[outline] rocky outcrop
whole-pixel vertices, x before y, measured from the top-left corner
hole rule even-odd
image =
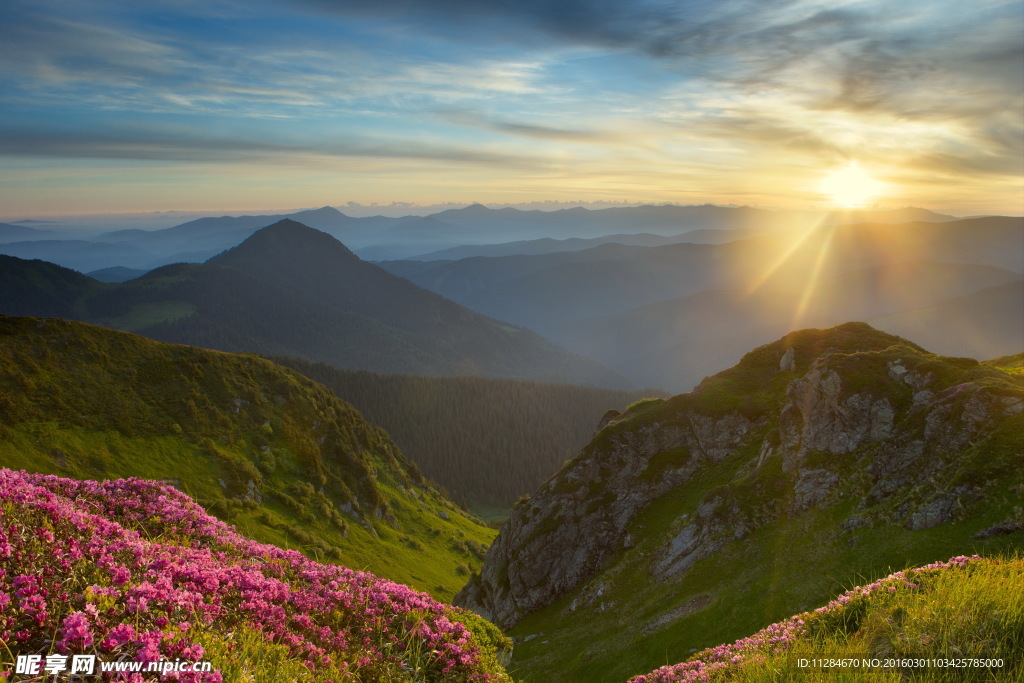
[[[830,533],[837,537],[884,523],[919,531],[965,518],[992,482],[962,476],[962,457],[1007,420],[1024,412],[1024,386],[1009,376],[966,359],[939,359],[900,339],[856,323],[831,329],[800,332],[749,353],[737,367],[707,380],[696,390],[653,407],[607,416],[591,444],[531,497],[517,505],[491,548],[481,572],[457,595],[454,603],[471,608],[505,628],[563,595],[579,590],[569,609],[606,607],[602,574],[610,557],[642,543],[648,573],[660,581],[683,575],[695,564],[784,516],[790,518],[856,500],[855,510]],[[696,500],[654,538],[633,523],[638,514],[666,493],[691,487],[703,471],[725,469],[727,483],[686,497]],[[1009,533],[1017,527],[1008,523],[992,528],[991,534]]]
[[[843,390],[843,383],[837,371],[827,366],[826,361],[818,360],[804,377],[793,381],[786,389],[787,402],[782,409],[780,419],[781,445],[787,456],[784,460],[784,470],[790,471],[797,467],[807,452],[813,450],[839,454],[852,452],[866,441],[882,441],[892,434],[895,411],[888,397],[873,397],[867,393],[849,393]]]
[[[501,626],[510,626],[527,614],[575,588],[597,571],[608,556],[633,544],[627,529],[636,513],[658,497],[689,480],[699,466],[716,463],[737,448],[758,424],[738,414],[728,414],[717,418],[681,410],[670,424],[656,422],[635,430],[625,429],[602,433],[584,452],[544,485],[536,496],[519,503],[493,543],[481,572],[455,597],[455,604],[470,608]],[[654,455],[675,452],[679,458],[652,477],[651,460]]]

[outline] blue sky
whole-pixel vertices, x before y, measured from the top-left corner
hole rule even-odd
[[[821,177],[854,161],[884,188],[875,201],[884,206],[916,205],[959,213],[1024,213],[1024,2],[971,1],[623,0],[383,0],[356,2],[324,0],[148,0],[143,3],[101,0],[6,0],[0,8],[0,212],[5,217],[120,211],[270,209],[358,203],[645,201],[801,207],[825,205]]]

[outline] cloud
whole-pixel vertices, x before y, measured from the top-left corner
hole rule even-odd
[[[952,183],[971,174],[990,179],[1019,178],[1024,149],[1023,93],[1024,17],[1021,0],[829,0],[258,0],[150,0],[143,6],[111,0],[7,0],[0,28],[0,156],[165,162],[318,163],[333,159],[409,159],[505,169],[536,186],[582,188],[587,180],[605,178],[626,188],[658,182],[687,188],[692,177],[704,188],[710,176],[734,178],[746,167],[783,175],[855,157],[897,174],[939,172]]]
[[[495,151],[405,139],[373,140],[338,137],[303,143],[274,142],[243,137],[212,136],[181,129],[128,129],[82,131],[2,127],[0,131],[0,156],[111,160],[155,162],[240,163],[289,163],[297,160],[338,159],[357,157],[422,160],[437,162],[528,169],[543,167],[543,161],[536,158]]]
[[[827,2],[808,0],[644,0],[632,3],[613,0],[376,0],[372,3],[355,0],[304,0],[301,4],[316,11],[343,16],[404,18],[422,31],[458,36],[461,41],[503,41],[536,44],[539,33],[567,45],[582,45],[644,54],[685,79],[699,79],[709,87],[736,87],[753,91],[806,89],[805,80],[811,74],[820,93],[808,107],[854,111],[884,111],[919,118],[940,116],[951,107],[957,114],[974,107],[977,116],[1004,93],[1019,93],[1024,45],[1024,14],[1019,1],[981,1],[968,5],[950,0],[893,2]],[[971,91],[974,96],[957,101],[956,90]]]
[[[463,126],[469,126],[485,130],[540,140],[608,145],[622,139],[620,134],[608,131],[582,129],[572,129],[561,127],[497,119],[476,110],[466,109],[439,109],[433,112],[443,120]]]

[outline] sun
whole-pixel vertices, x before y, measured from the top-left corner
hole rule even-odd
[[[869,176],[856,162],[851,162],[844,167],[831,172],[821,180],[819,188],[821,192],[829,197],[833,203],[841,207],[850,209],[863,207],[882,191],[882,185]]]

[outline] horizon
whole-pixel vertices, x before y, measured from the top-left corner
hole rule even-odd
[[[70,7],[58,0],[11,1],[0,34],[8,58],[0,63],[0,210],[13,219],[175,211],[218,216],[296,206],[381,207],[380,212],[469,204],[562,208],[574,204],[715,204],[803,210],[914,206],[952,215],[1024,215],[1024,128],[1016,114],[1024,107],[1024,2],[992,0],[965,7],[955,3],[797,0],[766,6],[696,0],[625,6],[605,0],[557,4],[406,0],[383,0],[377,3],[263,0],[243,5],[227,0],[198,5],[159,0],[139,7],[107,0],[82,0]]]
[[[677,207],[681,208],[711,206],[726,209],[751,209],[781,213],[785,212],[826,215],[851,211],[859,213],[888,212],[915,210],[950,216],[958,220],[991,216],[1024,217],[1020,215],[991,213],[959,214],[935,210],[920,206],[870,206],[847,209],[836,207],[771,207],[707,202],[687,204],[676,202],[620,202],[598,201],[555,202],[550,200],[541,202],[503,203],[465,202],[448,202],[426,205],[395,201],[387,204],[362,204],[352,201],[342,204],[299,207],[238,210],[183,210],[55,215],[47,214],[17,218],[0,216],[0,223],[33,227],[40,230],[55,229],[65,231],[68,235],[80,231],[84,235],[101,231],[125,229],[158,230],[173,227],[204,218],[255,216],[289,216],[296,213],[331,208],[353,218],[385,217],[389,218],[424,217],[451,210],[459,210],[474,206],[481,206],[490,210],[512,209],[518,211],[556,212],[580,208],[590,211],[613,209],[653,207]]]

